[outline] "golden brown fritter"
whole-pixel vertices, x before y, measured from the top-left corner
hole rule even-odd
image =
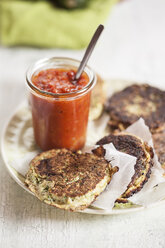
[[[112,132],[116,129],[123,130],[136,121],[141,117],[145,120],[146,123],[149,127],[152,133],[159,132],[165,128],[165,91],[161,91],[160,89],[150,86],[146,84],[140,85],[135,84],[128,87],[121,91],[116,93],[111,97],[109,98],[105,107],[106,111],[110,114],[110,120],[109,124]]]
[[[110,143],[113,143],[116,149],[120,151],[136,157],[137,159],[135,166],[134,165],[135,172],[128,186],[126,191],[122,194],[121,198],[116,201],[120,202],[125,202],[125,198],[129,198],[132,194],[137,192],[141,190],[143,186],[148,180],[150,176],[151,172],[151,168],[153,164],[153,159],[152,161],[153,155],[153,151],[151,147],[150,147],[144,142],[139,138],[135,136],[129,134],[123,133],[124,134],[120,134],[110,135],[106,136],[99,141],[98,140],[97,145],[102,145]]]
[[[74,211],[79,209],[83,209],[91,204],[100,193],[104,190],[106,185],[110,182],[112,175],[117,171],[111,167],[110,163],[105,160],[104,157],[97,156],[97,149],[95,150],[95,154],[91,154],[87,153],[83,154],[80,152],[72,152],[66,149],[54,149],[49,151],[41,153],[32,160],[30,164],[30,168],[26,176],[25,183],[34,194],[41,200],[49,204],[57,207]]]

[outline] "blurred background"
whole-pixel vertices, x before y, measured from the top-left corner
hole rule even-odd
[[[6,111],[2,111],[2,117],[8,115],[25,97],[25,74],[28,67],[31,63],[43,57],[62,56],[66,56],[81,59],[85,49],[97,25],[101,23],[105,24],[105,29],[89,61],[89,65],[104,78],[109,79],[122,79],[143,82],[148,82],[159,87],[164,87],[165,72],[164,68],[165,62],[165,36],[164,32],[165,22],[165,0],[124,0],[120,1],[116,0],[38,0],[29,1],[17,0],[1,0],[0,3],[0,104],[1,108],[6,100]]]

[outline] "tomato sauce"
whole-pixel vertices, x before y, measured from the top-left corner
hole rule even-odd
[[[38,87],[38,88],[47,92],[56,93],[56,94],[63,93],[70,93],[75,92],[82,89],[89,81],[89,79],[86,73],[82,73],[82,74],[79,79],[76,83],[76,85],[72,83],[75,77],[77,71],[73,70],[58,68],[60,69],[49,69],[42,71],[40,71],[37,75],[33,76],[32,81],[34,85]]]
[[[78,92],[85,87],[89,82],[89,78],[87,74],[83,73],[78,81],[75,86],[72,82],[74,78],[76,71],[74,70],[62,68],[58,68],[56,69],[48,69],[40,71],[39,73],[32,76],[32,82],[35,87],[40,90],[44,91],[45,93],[41,93],[36,90],[30,94],[30,99],[32,110],[33,123],[35,139],[37,144],[42,150],[46,150],[54,148],[67,148],[72,150],[76,150],[80,149],[84,146],[86,138],[86,133],[88,118],[90,102],[90,90],[82,94]],[[52,96],[46,93],[48,92],[57,94]],[[65,93],[73,93],[69,95]]]

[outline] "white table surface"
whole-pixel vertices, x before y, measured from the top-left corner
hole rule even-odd
[[[39,248],[59,248],[68,247],[77,248],[85,247],[98,248],[102,247],[109,248],[109,247],[118,248],[122,247],[127,248],[132,247],[145,248],[156,247],[154,248],[165,247],[165,202],[156,207],[130,214],[114,216],[98,216],[67,212],[50,207],[40,202],[21,188],[10,178],[0,156],[0,247],[5,248]],[[115,78],[130,79],[134,81],[149,82],[163,88],[165,88],[165,22],[165,0],[130,0],[117,5],[113,10],[106,24],[106,28],[102,37],[90,61],[90,65],[101,74],[104,78]],[[25,72],[28,65],[35,60],[43,57],[58,56],[69,56],[81,59],[82,51],[72,51],[24,48],[8,48],[0,47],[0,134],[2,134],[2,128],[8,117],[19,103],[25,98]]]

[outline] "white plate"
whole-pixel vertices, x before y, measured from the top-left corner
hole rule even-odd
[[[40,152],[40,151],[35,144],[33,136],[31,114],[26,102],[23,102],[11,117],[5,127],[4,132],[2,138],[1,148],[2,154],[4,161],[9,173],[16,182],[24,189],[30,194],[34,195],[24,184],[25,177],[24,176],[28,170],[29,162],[34,156]],[[133,205],[128,208],[115,208],[111,211],[106,211],[98,208],[90,207],[80,212],[92,214],[102,214],[106,215],[119,214],[136,211],[145,208],[141,206]],[[111,81],[111,93],[114,89],[119,89],[131,83],[130,82],[120,81]],[[113,84],[113,89],[112,87]]]

